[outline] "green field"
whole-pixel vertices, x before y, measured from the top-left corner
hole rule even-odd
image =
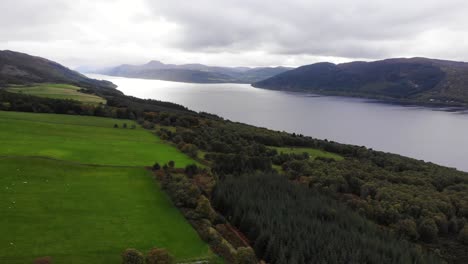
[[[128,128],[135,124],[133,121],[94,117],[48,114],[38,114],[0,111],[0,155],[41,156],[89,164],[132,166],[149,166],[157,162],[164,164],[171,160],[175,161],[176,167],[184,167],[195,162],[174,147],[165,143],[154,135],[138,126],[136,129],[113,128],[114,124],[118,124],[121,128],[123,123],[127,123]]]
[[[120,254],[125,248],[132,247],[145,251],[155,246],[164,247],[179,260],[199,259],[213,257],[209,248],[200,238],[162,191],[147,171],[141,168],[121,168],[101,166],[80,165],[73,163],[37,158],[21,157],[7,158],[0,158],[0,235],[0,263],[32,263],[34,258],[42,256],[51,256],[55,263],[120,263]]]
[[[332,153],[317,149],[311,148],[306,148],[286,147],[274,147],[278,152],[279,153],[283,153],[287,154],[292,153],[297,154],[301,154],[305,152],[309,154],[311,159],[314,159],[318,157],[336,159],[334,160],[340,161],[338,160],[343,160],[343,157],[337,154]]]
[[[35,257],[51,256],[56,264],[65,263],[120,263],[120,253],[126,248],[133,247],[145,252],[154,246],[166,248],[180,261],[211,258],[218,259],[171,202],[144,166],[150,166],[156,161],[162,164],[174,159],[177,168],[196,162],[172,146],[165,143],[148,131],[143,129],[132,121],[93,117],[50,114],[38,114],[0,111],[0,263],[31,263]],[[129,128],[122,128],[125,122]],[[114,124],[118,124],[120,128],[114,128]]]
[[[83,93],[79,91],[81,88],[73,85],[63,84],[59,84],[45,83],[43,84],[37,84],[29,86],[15,86],[7,88],[7,91],[11,92],[31,95],[35,96],[51,98],[58,99],[69,99],[76,100],[81,102],[97,104],[106,102],[106,100],[98,96],[90,94]]]

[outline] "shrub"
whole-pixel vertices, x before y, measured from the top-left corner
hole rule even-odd
[[[175,162],[171,160],[171,161],[168,162],[168,164],[170,168],[174,168],[175,166]]]
[[[248,247],[241,247],[237,249],[237,263],[240,264],[254,264],[258,263],[254,252],[252,248]]]
[[[206,219],[210,221],[212,223],[216,216],[216,212],[213,209],[209,200],[203,195],[198,199],[196,208],[195,210],[200,218]]]
[[[219,242],[221,243],[213,244],[212,247],[215,252],[216,253],[221,256],[227,260],[227,263],[237,263],[237,253],[236,251],[230,243],[224,239],[223,239]]]
[[[125,264],[144,264],[144,257],[142,253],[135,249],[127,249],[123,252],[122,257],[122,263]]]
[[[159,170],[161,169],[161,168],[160,164],[156,162],[153,166],[153,168],[152,166],[153,170],[156,170],[154,171]]]
[[[405,220],[400,220],[396,225],[397,232],[405,236],[414,241],[415,239],[416,241],[419,237],[419,236],[416,223],[411,219],[403,219]]]
[[[460,232],[458,237],[461,243],[466,244],[464,245],[468,245],[468,225],[465,225],[463,229]]]
[[[151,249],[147,255],[146,260],[146,264],[168,264],[173,263],[172,258],[166,249],[154,248],[152,249]]]
[[[430,242],[436,239],[437,238],[438,230],[437,226],[434,220],[432,219],[424,219],[420,224],[418,230],[421,239],[426,242]]]
[[[198,169],[197,165],[195,164],[190,164],[192,165],[187,165],[185,168],[185,172],[189,178],[191,178],[196,174],[197,174],[199,170]]]
[[[182,144],[179,148],[181,151],[187,154],[192,157],[197,157],[198,153],[198,151],[197,147],[193,144]]]

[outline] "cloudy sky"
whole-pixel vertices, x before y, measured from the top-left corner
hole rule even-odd
[[[71,67],[86,66],[98,67],[126,63],[136,64],[155,59],[170,63],[184,63],[195,62],[213,65],[234,66],[256,66],[281,65],[296,66],[321,61],[343,62],[353,60],[372,60],[393,57],[406,57],[419,56],[468,61],[468,1],[463,0],[289,0],[139,0],[0,0],[0,50],[9,49],[46,57]]]

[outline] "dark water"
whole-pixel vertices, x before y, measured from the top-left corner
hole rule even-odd
[[[412,107],[383,104],[361,99],[321,96],[265,90],[242,84],[193,84],[92,75],[93,78],[106,79],[118,85],[120,90],[127,94],[142,98],[149,98],[173,102],[184,105],[193,110],[213,113],[228,119],[273,129],[299,133],[317,138],[333,140],[339,142],[366,146],[378,150],[395,153],[468,171],[468,114],[460,112],[448,112],[419,107]]]

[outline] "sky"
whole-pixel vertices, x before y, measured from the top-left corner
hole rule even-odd
[[[122,64],[142,64],[154,59],[169,63],[198,63],[223,66],[298,66],[323,61],[339,63],[356,60],[375,60],[393,57],[414,57],[418,56],[463,61],[468,61],[468,1],[461,0],[274,0],[58,0],[0,0],[0,50],[8,49],[48,58],[72,68],[83,66],[92,67],[104,67]]]

